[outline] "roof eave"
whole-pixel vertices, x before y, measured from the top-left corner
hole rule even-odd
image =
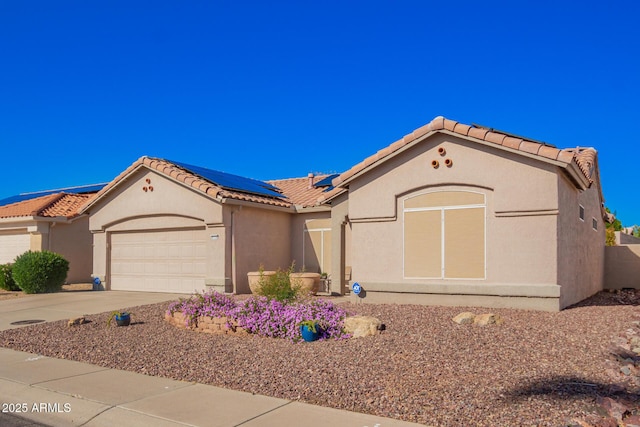
[[[297,214],[298,213],[304,213],[325,212],[330,212],[332,207],[324,204],[320,205],[309,206],[295,205],[294,208]]]
[[[563,168],[573,165],[571,174],[572,178],[574,173],[573,168],[577,168],[578,175],[573,179],[579,186],[586,182],[588,188],[588,182],[582,173],[574,162],[568,163],[531,153],[526,152],[480,139],[464,135],[445,129],[441,129],[429,132],[382,158],[373,162],[369,165],[343,181],[336,186],[344,188],[351,182],[375,168],[401,154],[434,135],[438,133],[445,134],[457,138],[470,141],[474,143],[482,145],[536,160]],[[339,193],[327,199],[335,198]],[[584,179],[579,179],[581,174]]]
[[[32,216],[17,216],[13,217],[6,217],[0,218],[0,224],[18,223],[25,222],[32,222],[37,221],[36,217]]]
[[[241,206],[245,206],[250,207],[263,209],[274,210],[282,212],[290,213],[295,210],[294,206],[292,205],[286,207],[284,206],[279,206],[271,204],[236,199],[229,197],[219,197],[214,199],[222,204]]]
[[[66,223],[71,222],[83,215],[78,215],[71,217],[58,216],[56,217],[49,217],[34,215],[30,215],[28,216],[22,216],[8,217],[0,218],[0,225],[5,224],[15,223],[38,222],[61,223]]]
[[[341,187],[337,189],[340,191],[337,191],[333,194],[326,198],[322,198],[318,200],[319,205],[324,205],[331,202],[338,197],[343,194],[347,192],[348,192],[348,186],[347,186],[343,188]]]
[[[576,162],[574,161],[564,165],[564,171],[579,190],[584,191],[590,187],[591,183],[580,169]]]

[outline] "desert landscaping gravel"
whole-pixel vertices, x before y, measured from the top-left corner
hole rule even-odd
[[[376,316],[387,328],[377,336],[356,339],[293,343],[283,340],[249,336],[209,335],[173,327],[162,319],[168,303],[132,307],[133,323],[128,327],[106,327],[108,313],[86,316],[90,323],[72,327],[61,321],[0,332],[0,346],[58,358],[70,359],[106,367],[201,383],[254,393],[437,426],[567,426],[568,421],[592,412],[598,396],[621,397],[638,402],[638,390],[618,378],[612,364],[611,342],[640,318],[640,308],[636,299],[624,300],[615,294],[603,293],[585,303],[558,313],[505,309],[460,308],[401,305],[345,304],[352,313]],[[456,325],[451,318],[463,311],[498,314],[505,320],[502,325]]]

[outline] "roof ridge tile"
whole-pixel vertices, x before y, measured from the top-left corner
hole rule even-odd
[[[445,129],[444,123],[445,119],[443,116],[436,116],[430,123],[431,130],[435,131],[436,130],[440,130]]]
[[[509,136],[505,136],[502,143],[503,146],[511,148],[517,150],[519,150],[520,146],[523,141],[523,139],[521,138],[517,138]]]
[[[503,145],[503,142],[506,137],[506,135],[499,133],[491,131],[488,131],[485,135],[484,140],[490,142],[500,145]]]
[[[444,128],[445,130],[454,131],[455,129],[455,127],[458,122],[448,119],[444,118]]]
[[[456,133],[458,133],[467,136],[471,128],[472,127],[458,122],[457,121],[453,131]]]

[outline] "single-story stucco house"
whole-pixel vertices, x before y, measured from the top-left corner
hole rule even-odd
[[[600,183],[596,151],[591,148],[558,149],[551,145],[480,126],[470,126],[440,117],[374,154],[332,180],[334,188],[320,199],[322,204],[330,203],[332,208],[332,261],[334,277],[342,277],[348,265],[352,279],[362,286],[365,300],[377,302],[397,302],[453,305],[530,308],[556,311],[589,297],[603,288],[605,233],[603,198]]]
[[[438,117],[341,174],[313,176],[265,182],[165,159],[142,156],[76,211],[94,238],[92,275],[107,289],[189,293],[209,288],[224,292],[249,293],[247,274],[262,265],[267,270],[288,267],[293,261],[299,270],[329,273],[332,293],[345,294],[356,281],[364,289],[357,298],[363,301],[524,308],[558,311],[603,289],[605,214],[596,153],[593,148],[560,149],[545,143],[488,128]]]
[[[88,201],[104,184],[87,186],[69,188],[33,193],[26,193],[0,200],[0,264],[12,263],[17,256],[29,250],[36,251],[47,250],[59,253],[70,262],[66,283],[91,282],[92,266],[92,236],[89,230],[89,216],[78,214],[78,209]]]

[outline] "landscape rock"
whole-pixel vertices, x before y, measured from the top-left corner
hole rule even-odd
[[[474,313],[470,312],[462,312],[454,317],[452,320],[456,323],[459,324],[469,324],[474,323],[475,317],[476,317]]]
[[[87,323],[86,318],[84,317],[77,317],[75,318],[70,318],[67,324],[68,327],[79,325],[86,323]]]
[[[347,333],[352,335],[353,338],[372,336],[377,334],[384,329],[384,326],[379,319],[371,316],[354,316],[345,318],[344,324],[344,328]]]
[[[614,400],[608,397],[599,397],[597,400],[597,404],[606,411],[607,414],[611,417],[618,420],[622,420],[625,415],[630,411],[628,407],[622,403]]]
[[[485,313],[487,314],[483,314],[475,316],[474,323],[480,326],[484,326],[492,324],[501,324],[503,323],[503,319],[499,315],[492,313]]]
[[[640,427],[640,415],[632,415],[624,419],[625,426],[628,427]]]

